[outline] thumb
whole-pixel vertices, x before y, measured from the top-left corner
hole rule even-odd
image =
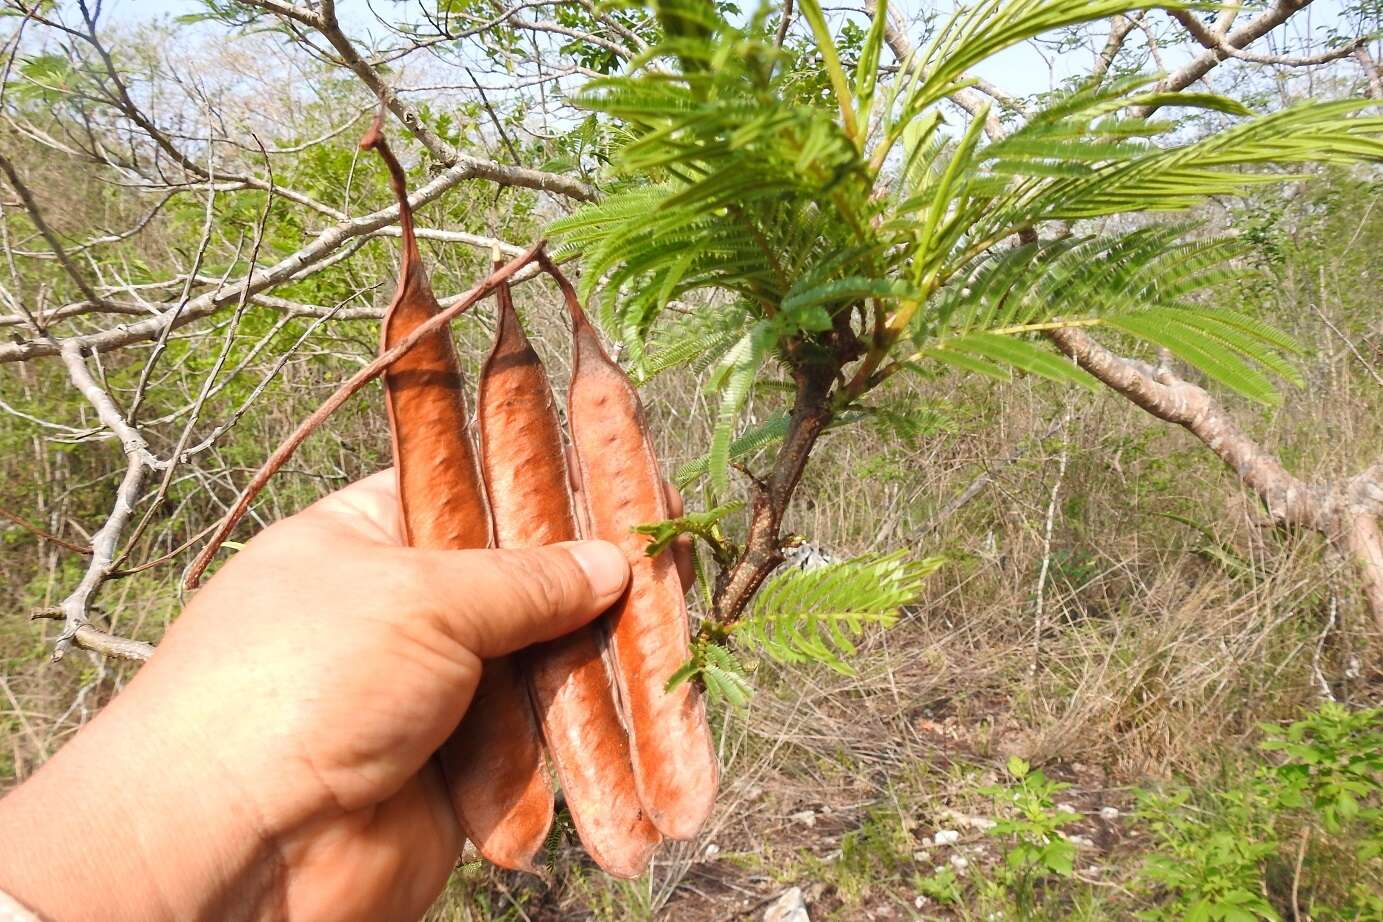
[[[477,656],[491,658],[570,632],[595,618],[617,600],[629,580],[629,566],[622,552],[612,543],[592,540],[567,542],[539,548],[450,551],[411,551],[430,596],[428,607],[440,622],[438,626]]]

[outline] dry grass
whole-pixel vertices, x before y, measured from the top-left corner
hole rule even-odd
[[[904,547],[950,559],[896,629],[867,638],[853,676],[760,663],[753,702],[716,718],[726,777],[719,808],[699,841],[665,849],[648,879],[628,884],[606,880],[565,849],[548,883],[466,866],[458,872],[431,919],[731,919],[795,882],[817,898],[814,918],[904,918],[913,910],[914,874],[929,871],[931,859],[912,855],[938,827],[962,825],[990,808],[976,790],[1011,755],[1022,755],[1077,785],[1070,795],[1098,847],[1080,866],[1117,865],[1136,850],[1137,832],[1095,817],[1102,805],[1127,806],[1129,788],[1173,775],[1210,779],[1252,739],[1257,722],[1287,718],[1329,693],[1354,702],[1378,701],[1381,689],[1364,652],[1372,641],[1348,572],[1315,537],[1270,529],[1238,482],[1186,434],[1159,425],[1111,394],[1073,394],[1026,380],[1004,387],[946,377],[898,384],[884,401],[893,414],[828,434],[805,479],[788,527],[840,555]],[[1236,404],[1239,417],[1301,476],[1324,479],[1357,471],[1383,442],[1383,395],[1358,357],[1314,316],[1322,310],[1350,334],[1377,371],[1383,364],[1383,334],[1365,285],[1339,290],[1329,281],[1359,271],[1359,253],[1326,271],[1286,271],[1271,312],[1315,348],[1306,386],[1273,412]],[[27,613],[58,598],[74,577],[76,561],[9,529],[0,559],[0,788],[20,782],[119,689],[130,670],[80,654],[55,667],[46,662],[54,628],[27,622]],[[140,553],[156,557],[210,520],[269,444],[314,405],[343,367],[373,349],[374,330],[355,324],[287,368],[280,387],[231,437],[210,480],[218,499],[182,493]],[[99,509],[114,453],[109,445],[57,452],[33,430],[1,420],[0,503],[17,510],[42,510],[70,536]],[[388,452],[378,400],[367,396],[317,437],[259,507],[262,522],[290,513],[315,494],[383,464]],[[706,399],[696,382],[672,374],[650,385],[648,399],[669,467],[695,456],[708,440]],[[176,567],[117,582],[102,598],[103,613],[119,630],[155,640],[178,607]],[[556,381],[566,374],[565,351],[551,304],[529,304]],[[10,376],[30,395],[55,387],[55,370],[40,366]],[[462,354],[478,365],[486,332],[482,319],[464,325]],[[966,505],[939,522],[936,517],[973,479],[991,477]],[[1048,542],[1045,521],[1062,453],[1067,457]],[[1118,882],[1082,890],[1096,904],[1120,898]],[[1040,632],[1035,607],[1044,560],[1047,572]],[[987,860],[979,831],[966,827],[976,860]],[[1123,918],[1123,909],[1089,910],[1091,918]],[[1070,425],[1051,427],[1070,409]]]

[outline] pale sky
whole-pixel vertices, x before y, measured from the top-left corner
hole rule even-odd
[[[1083,50],[1055,56],[1026,44],[1008,50],[975,69],[976,75],[987,79],[1013,94],[1023,96],[1050,90],[1064,78],[1086,71],[1091,61],[1091,52]],[[157,17],[202,11],[203,6],[195,0],[105,0],[106,16],[113,20],[145,20]],[[1321,27],[1338,22],[1341,12],[1341,0],[1316,0],[1288,26],[1300,38]],[[376,24],[367,0],[338,0],[338,11],[346,25],[358,35],[368,34]],[[413,8],[415,4],[381,0],[375,0],[373,8],[380,16],[395,15]],[[1192,49],[1188,47],[1163,48],[1164,63],[1172,69],[1187,60]],[[893,6],[914,14],[929,0],[894,0]],[[740,5],[747,9],[754,0],[740,0]],[[944,1],[934,6],[948,8],[950,4]],[[1255,50],[1262,50],[1265,44],[1261,39]],[[1286,34],[1281,26],[1276,34]],[[1166,15],[1155,11],[1154,16]]]

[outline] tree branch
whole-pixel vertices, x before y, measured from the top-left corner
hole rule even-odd
[[[1146,11],[1141,10],[1129,15],[1120,14],[1112,18],[1110,30],[1104,46],[1096,58],[1089,80],[1092,85],[1098,86],[1104,79],[1130,34],[1137,28]]]
[[[1222,46],[1208,49],[1177,70],[1167,76],[1157,84],[1157,90],[1164,92],[1175,92],[1184,89],[1203,77],[1231,54],[1225,48],[1236,50],[1244,48],[1286,21],[1293,15],[1310,4],[1313,0],[1275,0],[1272,6],[1239,28],[1223,35]],[[1133,111],[1136,116],[1146,118],[1159,107],[1138,107]]]
[[[1230,43],[1227,36],[1206,27],[1192,12],[1185,10],[1169,10],[1169,15],[1186,28],[1197,42],[1206,48],[1236,59],[1261,64],[1294,67],[1316,66],[1338,60],[1351,55],[1365,44],[1366,39],[1360,38],[1337,48],[1312,56],[1300,57],[1272,54],[1266,54],[1244,51]]]
[[[155,316],[98,332],[73,336],[63,341],[74,345],[84,353],[105,351],[133,343],[155,338],[168,326],[176,328],[213,313],[220,308],[236,301],[246,287],[253,295],[300,276],[305,270],[324,267],[332,254],[348,241],[373,233],[398,221],[399,209],[396,203],[373,213],[340,223],[322,232],[310,243],[265,269],[220,286],[188,301],[181,311],[174,307]],[[473,177],[473,163],[463,162],[455,165],[409,196],[410,206],[417,209],[435,200],[460,182]],[[59,354],[61,347],[52,339],[42,338],[0,344],[0,364]]]
[[[780,534],[783,517],[817,440],[834,415],[829,396],[838,369],[830,364],[805,365],[795,371],[796,393],[787,433],[768,478],[755,495],[744,551],[734,565],[718,576],[714,596],[714,620],[721,624],[731,623],[741,616],[753,595],[772,571],[783,562]]]
[[[597,194],[591,186],[570,177],[518,166],[510,166],[462,154],[435,132],[407,102],[385,81],[376,68],[363,58],[340,26],[335,14],[334,5],[323,3],[320,14],[284,14],[318,31],[335,50],[342,64],[353,72],[376,98],[380,99],[436,161],[450,168],[460,167],[467,170],[467,178],[485,179],[501,185],[534,189],[585,201],[593,201]],[[247,1],[266,10],[271,6],[264,0]],[[629,51],[611,43],[607,43],[627,57]],[[525,27],[534,28],[532,23],[524,23]],[[518,19],[513,19],[514,26],[519,26]]]
[[[1185,428],[1227,465],[1260,497],[1275,522],[1314,530],[1355,561],[1364,583],[1366,596],[1379,629],[1383,631],[1383,538],[1377,521],[1383,514],[1383,460],[1342,483],[1310,484],[1289,473],[1279,460],[1239,428],[1210,393],[1164,369],[1156,369],[1111,353],[1077,327],[1049,331],[1047,335],[1058,349],[1097,379],[1155,417]]]

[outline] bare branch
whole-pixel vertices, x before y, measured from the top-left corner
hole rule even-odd
[[[1169,10],[1169,15],[1186,28],[1203,47],[1236,59],[1261,64],[1295,67],[1315,66],[1335,61],[1351,55],[1365,44],[1366,39],[1360,38],[1341,46],[1313,56],[1295,57],[1284,55],[1255,53],[1242,50],[1229,42],[1228,37],[1206,27],[1192,12],[1185,10]]]
[[[1089,80],[1092,85],[1100,85],[1130,34],[1137,28],[1146,11],[1141,10],[1129,15],[1120,14],[1113,17],[1106,41],[1093,66]]]
[[[211,314],[239,298],[241,291],[247,288],[252,295],[326,265],[328,260],[343,244],[374,232],[398,220],[399,210],[396,204],[361,217],[348,220],[324,231],[308,244],[271,266],[192,299],[179,311],[174,307],[153,317],[98,332],[74,336],[64,340],[84,352],[103,351],[157,337],[167,326],[178,327]],[[473,178],[474,162],[461,162],[450,168],[412,194],[408,200],[415,209],[430,203],[464,180]],[[0,344],[0,364],[59,354],[60,347],[50,339],[34,339]]]
[[[154,645],[145,642],[117,636],[101,630],[89,624],[83,624],[77,628],[72,636],[72,645],[106,656],[136,662],[144,662],[152,656],[155,650]]]
[[[468,171],[468,178],[486,179],[502,185],[534,189],[586,201],[594,200],[597,194],[590,186],[570,177],[463,155],[434,131],[381,75],[374,65],[364,59],[341,28],[334,11],[334,4],[323,3],[320,14],[284,14],[317,30],[335,50],[342,64],[354,73],[376,98],[380,99],[435,160],[451,168],[461,167]],[[267,9],[271,6],[264,0],[249,0],[252,4]],[[624,56],[629,56],[628,50],[608,42]],[[519,26],[519,21],[513,17],[514,26]],[[532,23],[526,23],[527,28],[536,28]]]
[[[76,641],[78,633],[87,626],[89,608],[92,600],[115,566],[116,547],[133,512],[148,472],[162,466],[150,453],[144,437],[128,423],[110,396],[93,378],[77,346],[69,344],[60,347],[60,354],[73,384],[95,410],[101,422],[119,438],[127,460],[125,474],[118,486],[111,510],[105,522],[91,538],[91,559],[75,590],[59,604],[64,616],[64,628],[54,647],[53,659],[59,660]],[[88,630],[84,639],[100,644],[116,640],[109,635],[95,636]]]
[[[1217,46],[1206,50],[1182,67],[1167,76],[1157,84],[1158,91],[1175,92],[1184,89],[1202,78],[1231,55],[1227,49],[1241,50],[1286,21],[1293,15],[1308,6],[1313,0],[1275,0],[1271,6],[1242,26],[1222,35],[1222,39]],[[1159,107],[1138,107],[1133,114],[1145,118]]]
[[[1287,471],[1279,460],[1240,429],[1210,393],[1164,369],[1155,369],[1111,353],[1078,328],[1065,328],[1047,332],[1057,348],[1097,379],[1155,417],[1185,428],[1226,464],[1258,495],[1275,521],[1317,531],[1335,546],[1345,550],[1359,568],[1377,626],[1383,630],[1383,537],[1377,521],[1383,513],[1383,460],[1347,481],[1323,484],[1308,484]]]
[[[40,540],[51,543],[85,556],[91,554],[91,549],[67,541],[41,528],[22,516],[0,507],[0,517],[8,520],[14,524],[28,531]]]

